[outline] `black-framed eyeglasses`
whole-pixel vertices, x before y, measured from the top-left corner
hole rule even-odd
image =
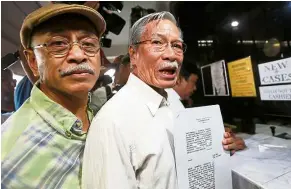
[[[182,54],[186,52],[187,46],[184,42],[180,41],[170,42],[164,41],[166,40],[156,39],[151,39],[149,40],[139,41],[133,44],[136,45],[141,44],[148,43],[152,46],[153,50],[157,51],[158,52],[163,52],[168,46],[170,44],[172,49],[173,49],[176,54]]]
[[[52,38],[46,43],[34,46],[32,49],[43,48],[43,47],[47,49],[47,51],[54,55],[56,57],[62,57],[67,55],[70,50],[73,46],[73,45],[77,45],[84,51],[86,55],[91,57],[95,56],[100,49],[100,44],[98,39],[97,38],[87,37],[79,41],[71,42],[66,38],[57,36]]]

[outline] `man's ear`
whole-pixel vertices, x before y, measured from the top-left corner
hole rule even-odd
[[[136,54],[137,56],[136,49],[134,47],[130,46],[129,48],[129,52],[130,62],[132,66],[135,66],[136,64]]]
[[[24,54],[28,64],[30,68],[33,73],[34,76],[39,78],[39,74],[37,62],[33,51],[28,49],[27,49],[23,51]]]

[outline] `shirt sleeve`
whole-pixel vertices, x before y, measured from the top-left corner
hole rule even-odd
[[[86,142],[84,153],[83,165],[82,174],[82,188],[87,189],[132,189],[137,188],[135,178],[134,172],[130,161],[129,154],[124,143],[120,130],[112,120],[112,118],[105,117],[101,118],[97,116],[93,121],[90,127]]]

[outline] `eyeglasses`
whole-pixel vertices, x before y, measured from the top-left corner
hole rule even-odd
[[[67,55],[70,50],[75,44],[79,46],[85,53],[88,56],[92,57],[96,55],[100,48],[100,44],[98,39],[89,37],[83,39],[79,41],[71,42],[67,41],[69,40],[63,37],[53,37],[46,43],[32,47],[32,49],[43,48],[43,47],[47,49],[47,51],[54,55],[56,57],[62,57]]]
[[[152,40],[148,40],[140,41],[133,44],[136,45],[145,43],[149,43],[152,47],[152,49],[158,52],[163,52],[168,46],[170,44],[172,49],[173,49],[176,54],[182,54],[186,52],[187,46],[184,42],[179,41],[173,42],[171,43],[164,40],[158,39],[150,39]]]

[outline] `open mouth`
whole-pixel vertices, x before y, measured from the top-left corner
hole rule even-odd
[[[163,78],[164,77],[171,79],[175,77],[176,76],[177,68],[175,67],[165,67],[167,68],[163,68],[158,71],[162,74]]]

